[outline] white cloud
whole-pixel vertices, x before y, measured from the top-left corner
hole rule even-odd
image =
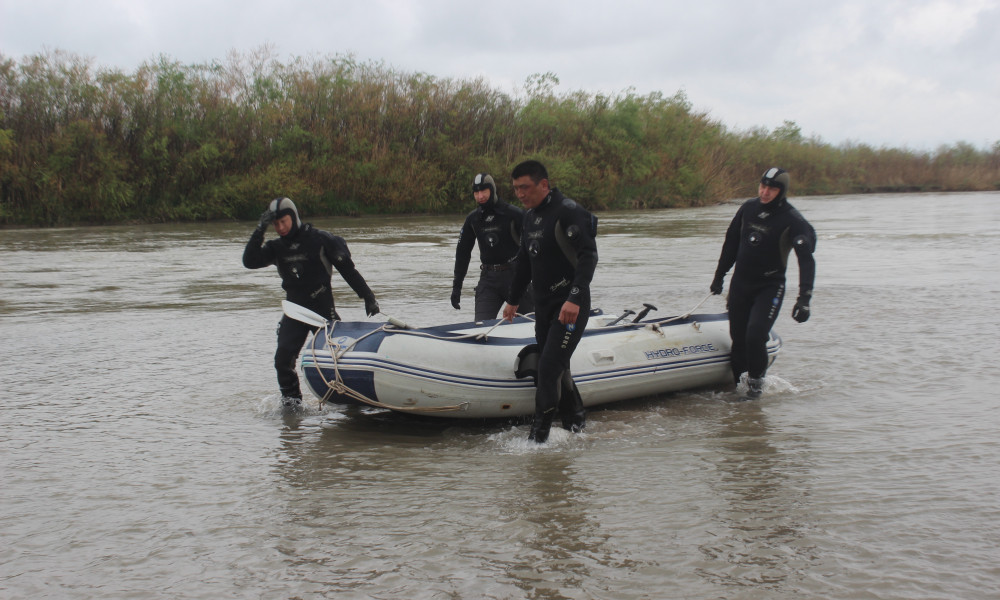
[[[937,0],[922,5],[905,2],[896,3],[897,15],[892,21],[890,31],[892,36],[906,42],[918,45],[937,46],[948,46],[955,45],[974,28],[983,13],[996,8],[996,3],[988,0],[949,1]]]

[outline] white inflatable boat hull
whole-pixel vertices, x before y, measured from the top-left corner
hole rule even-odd
[[[492,321],[404,330],[388,323],[332,322],[317,333],[303,351],[299,367],[310,390],[325,401],[336,403],[362,403],[404,412],[451,418],[500,418],[533,415],[535,387],[531,376],[516,377],[520,351],[534,342],[534,322],[521,316],[512,323]],[[615,318],[595,311],[571,361],[571,370],[585,406],[591,407],[617,401],[689,389],[731,385],[729,322],[724,314],[704,314],[611,325]],[[771,363],[781,347],[781,339],[772,333],[767,346]]]

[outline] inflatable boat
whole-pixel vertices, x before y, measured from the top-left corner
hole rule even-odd
[[[325,402],[340,404],[363,404],[407,413],[452,418],[503,418],[528,416],[534,412],[535,339],[532,315],[518,316],[513,322],[495,320],[413,328],[393,317],[384,323],[327,321],[307,309],[285,302],[285,314],[319,328],[302,351],[298,367],[310,391]],[[669,392],[732,384],[728,319],[724,314],[688,314],[672,317],[645,319],[652,305],[637,313],[630,310],[617,317],[593,309],[589,323],[571,360],[571,372],[586,407]],[[781,348],[781,339],[772,332],[767,346],[771,363]]]

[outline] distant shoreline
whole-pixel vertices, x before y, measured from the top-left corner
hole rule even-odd
[[[459,214],[467,211],[474,173],[492,172],[502,197],[513,198],[506,177],[512,164],[536,157],[547,165],[552,183],[593,211],[699,206],[753,193],[755,180],[771,165],[789,170],[795,195],[998,190],[1000,186],[1000,142],[983,151],[961,141],[931,153],[856,144],[834,146],[802,135],[800,127],[790,120],[774,130],[734,131],[692,107],[685,95],[554,93],[558,78],[550,72],[529,77],[522,97],[492,89],[484,80],[442,79],[343,58],[257,63],[252,69],[244,65],[183,65],[164,57],[131,73],[92,67],[86,59],[58,51],[23,58],[19,63],[0,58],[0,226],[52,227],[79,224],[241,221],[256,219],[267,200],[280,196],[292,197],[315,215],[352,216],[375,214]]]

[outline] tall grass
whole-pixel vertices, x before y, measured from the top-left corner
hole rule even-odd
[[[379,62],[359,62],[350,56],[279,62],[267,47],[207,64],[184,65],[163,56],[130,72],[95,67],[87,60],[58,50],[13,61],[0,55],[0,225],[50,226],[78,223],[143,222],[256,218],[267,199],[283,195],[297,199],[305,216],[375,213],[448,213],[467,209],[473,173],[492,171],[506,197],[510,195],[507,174],[514,163],[531,156],[547,163],[553,183],[592,209],[672,207],[712,203],[741,196],[766,167],[779,164],[793,173],[794,195],[874,192],[1000,189],[1000,142],[985,151],[961,142],[929,152],[851,144],[836,146],[803,137],[796,123],[787,122],[774,130],[733,131],[694,108],[684,95],[555,93],[556,77],[550,73],[531,76],[520,95],[503,94],[481,79],[459,80],[399,71]]]

